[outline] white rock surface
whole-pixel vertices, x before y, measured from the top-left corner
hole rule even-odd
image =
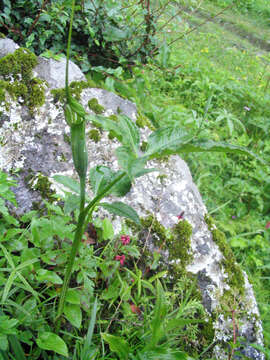
[[[6,38],[2,38],[4,39],[0,39],[0,58],[1,58],[9,54],[14,52],[15,50],[19,48],[19,47],[13,40]]]

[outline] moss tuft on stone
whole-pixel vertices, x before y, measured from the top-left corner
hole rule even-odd
[[[55,201],[55,196],[56,192],[55,191],[51,189],[51,183],[48,178],[48,177],[40,173],[36,173],[35,175],[31,175],[31,174],[24,180],[28,183],[29,187],[34,190],[39,192],[42,198],[43,199],[48,201],[51,202]]]
[[[97,114],[101,114],[104,113],[105,109],[102,105],[99,104],[97,99],[95,98],[93,98],[88,101],[88,106],[91,110]]]
[[[96,143],[100,141],[101,137],[100,133],[97,129],[94,129],[90,130],[87,134],[89,139],[93,140]]]
[[[227,284],[233,289],[238,289],[240,295],[243,295],[245,291],[245,287],[244,286],[245,282],[243,273],[240,267],[237,263],[235,257],[231,248],[227,241],[224,233],[217,229],[212,218],[206,214],[205,219],[208,227],[212,234],[213,240],[218,246],[224,257],[222,261],[222,266],[223,264],[225,270],[228,275]]]
[[[154,129],[155,131],[155,129],[150,120],[143,114],[139,111],[138,112],[136,119],[136,125],[140,128],[144,128],[146,127],[153,131]]]
[[[13,99],[24,103],[29,109],[32,112],[34,108],[42,106],[45,101],[45,92],[44,87],[45,81],[33,77],[32,69],[37,65],[37,57],[27,49],[23,48],[18,48],[15,52],[0,59],[0,74],[3,78],[0,84],[0,100],[1,102],[5,101],[5,91],[7,91]]]
[[[143,141],[140,148],[141,150],[141,151],[145,152],[148,144],[146,141]]]
[[[80,100],[82,91],[85,89],[90,88],[97,88],[96,84],[91,80],[87,80],[89,81],[74,81],[69,84],[70,94],[76,98],[78,100]],[[51,92],[52,96],[53,94],[54,100],[55,102],[59,102],[63,104],[65,103],[66,96],[65,89],[66,88],[62,88],[60,89],[52,89]]]

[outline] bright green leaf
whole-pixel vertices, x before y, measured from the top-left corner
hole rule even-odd
[[[112,352],[116,352],[120,359],[123,360],[127,359],[128,356],[130,351],[128,343],[121,337],[116,336],[108,334],[103,333],[102,336],[102,337],[109,345],[110,349]]]
[[[62,280],[55,272],[44,269],[39,269],[36,274],[38,282],[50,282],[54,284],[62,284],[63,282]]]
[[[66,345],[64,341],[57,335],[51,332],[42,332],[44,333],[40,333],[36,342],[37,344],[41,349],[54,351],[55,352],[66,357],[68,357],[68,350]]]
[[[64,307],[64,313],[68,321],[74,326],[78,328],[80,328],[82,320],[82,314],[81,310],[80,305],[66,303]]]
[[[102,223],[103,233],[102,232],[103,238],[104,240],[108,240],[113,238],[114,234],[114,231],[112,223],[110,222],[108,218],[105,218]]]
[[[119,216],[127,218],[133,221],[137,224],[140,225],[140,220],[138,215],[136,211],[132,208],[126,204],[121,202],[115,202],[110,204],[108,203],[100,203],[100,207],[101,206],[111,213]]]
[[[81,305],[80,304],[80,294],[78,290],[74,289],[70,289],[72,288],[68,289],[66,297],[66,301],[71,304]]]

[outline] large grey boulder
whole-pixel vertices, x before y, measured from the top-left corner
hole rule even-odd
[[[63,88],[65,85],[65,69],[66,59],[62,56],[59,61],[51,58],[49,59],[39,56],[38,59],[38,65],[34,69],[34,71],[38,77],[42,79],[47,81],[49,88]],[[76,81],[87,81],[84,75],[77,65],[70,61],[69,64],[69,82]]]
[[[202,296],[202,302],[210,318],[215,314],[214,320],[215,340],[214,352],[217,359],[227,359],[224,350],[224,344],[233,339],[233,327],[234,319],[221,308],[220,301],[224,295],[229,293],[226,305],[233,308],[235,299],[239,308],[238,336],[243,337],[242,353],[252,359],[264,360],[264,356],[248,344],[255,342],[262,345],[263,341],[262,329],[258,309],[252,288],[245,274],[234,263],[232,271],[227,264],[231,264],[230,251],[223,248],[214,224],[206,220],[207,211],[187,165],[178,155],[165,160],[151,161],[150,167],[158,168],[160,172],[154,172],[136,179],[131,191],[121,200],[134,207],[141,217],[146,217],[150,212],[163,228],[171,228],[182,221],[186,221],[192,226],[192,233],[189,252],[192,255],[185,271],[195,276]],[[61,104],[56,104],[49,89],[46,89],[46,103],[33,114],[29,113],[25,107],[11,100],[8,110],[4,104],[0,104],[0,139],[4,139],[0,148],[0,168],[8,172],[20,169],[18,179],[19,186],[15,190],[18,203],[17,213],[21,214],[32,209],[33,203],[42,201],[42,195],[34,188],[39,176],[47,177],[54,191],[61,191],[53,179],[54,174],[70,175],[76,177],[72,162],[70,147],[65,140],[70,131],[65,122]],[[89,100],[95,98],[105,109],[104,115],[116,114],[120,111],[135,121],[137,113],[134,104],[102,89],[87,88],[81,92],[81,101],[87,111],[91,112],[87,105]],[[89,168],[98,165],[107,165],[116,170],[118,166],[114,151],[119,145],[117,141],[110,140],[106,132],[101,132],[99,142],[88,140]],[[177,265],[181,259],[170,261],[169,248],[162,252],[164,262],[170,265]],[[47,82],[51,77],[51,72],[44,67],[43,77]],[[141,129],[142,142],[149,135],[150,129]],[[147,247],[152,251],[155,245],[151,236]],[[239,284],[232,283],[236,271],[239,276]],[[243,288],[241,299],[237,290],[238,286]],[[89,123],[85,132],[89,133],[93,129]],[[121,226],[117,219],[114,227]],[[65,71],[63,62],[61,71]],[[73,76],[71,67],[70,79]],[[107,201],[113,201],[112,197]]]
[[[0,39],[0,58],[1,58],[9,54],[14,52],[15,50],[19,48],[19,47],[13,40],[6,38],[2,38],[4,39]]]

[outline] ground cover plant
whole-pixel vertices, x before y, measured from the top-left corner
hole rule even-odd
[[[83,194],[86,164],[85,151],[76,153],[76,148],[80,142],[79,152],[84,149],[84,122],[87,117],[80,105],[71,98],[67,91],[66,119],[72,130],[74,163],[81,180],[81,187],[66,179],[60,179],[81,194],[81,206],[72,217],[68,209],[68,202],[64,208],[56,204],[47,203],[43,216],[34,211],[18,220],[9,214],[3,199],[15,202],[14,195],[8,188],[14,184],[1,172],[1,232],[4,236],[1,246],[1,310],[0,345],[2,358],[58,359],[67,357],[68,345],[70,359],[96,358],[101,359],[127,358],[134,359],[184,359],[194,357],[210,358],[207,349],[211,344],[205,335],[205,314],[196,297],[191,279],[185,277],[175,284],[162,280],[164,273],[156,268],[158,253],[147,259],[152,272],[146,276],[138,264],[142,255],[136,237],[124,222],[120,234],[115,234],[110,220],[91,219],[92,212],[104,194],[113,189],[117,193],[123,195],[131,178],[138,175],[148,158],[137,158],[138,130],[127,118],[120,118],[122,131],[115,127],[115,123],[101,116],[95,117],[94,121],[105,128],[115,131],[122,144],[117,154],[123,173],[114,174],[105,167],[92,169],[91,175],[95,198],[85,207]],[[91,76],[109,89],[113,89],[135,101],[139,107],[142,121],[149,121],[157,130],[149,141],[146,153],[150,157],[158,154],[158,139],[164,135],[164,129],[182,127],[177,135],[187,145],[201,137],[216,141],[225,140],[237,145],[248,146],[268,159],[269,147],[267,143],[267,75],[268,67],[259,59],[268,57],[266,53],[257,59],[249,53],[257,50],[242,42],[248,49],[234,49],[234,36],[225,35],[228,40],[227,59],[221,49],[220,28],[214,24],[202,29],[170,47],[166,45],[186,29],[188,23],[201,24],[195,14],[186,13],[185,22],[177,15],[167,26],[160,52],[154,60],[144,67],[138,66],[132,68],[134,77],[120,69],[92,68]],[[241,263],[255,280],[267,337],[269,326],[268,310],[269,286],[269,248],[268,199],[269,177],[266,169],[247,157],[219,155],[207,152],[207,159],[203,154],[186,156],[210,211],[225,231]],[[71,270],[71,265],[63,284],[63,276],[67,262],[72,265],[69,254],[72,241],[79,246],[79,258],[74,258],[74,270],[71,287],[67,285]],[[135,213],[119,202],[111,211],[124,213],[134,221],[139,221]],[[123,147],[131,145],[131,158],[124,159]],[[119,187],[112,189],[120,176],[128,181]],[[84,231],[86,214],[85,208],[90,209],[89,226]],[[181,150],[167,146],[166,154]],[[167,23],[165,15],[159,18],[161,26]],[[174,7],[170,7],[171,17],[179,12]],[[194,346],[199,333],[201,337],[198,346]],[[57,302],[62,288],[60,307]],[[77,236],[73,239],[78,219]],[[83,243],[78,243],[84,233]],[[253,89],[255,81],[259,88]],[[210,174],[213,182],[207,181]]]

